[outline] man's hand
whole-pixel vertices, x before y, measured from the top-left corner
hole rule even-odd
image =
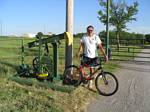
[[[107,55],[105,55],[105,61],[108,62],[108,60],[109,60]]]

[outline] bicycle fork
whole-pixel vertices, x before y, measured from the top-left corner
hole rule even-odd
[[[102,77],[103,80],[105,85],[108,85],[108,81],[107,81],[105,72],[103,71],[101,71]]]

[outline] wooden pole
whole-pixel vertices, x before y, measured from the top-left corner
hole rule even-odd
[[[69,32],[73,37],[73,0],[66,0],[66,32]],[[71,43],[71,45],[68,45],[66,42],[66,49],[65,53],[66,51],[65,56],[65,68],[66,68],[70,65],[72,64],[73,51],[72,48],[73,47]]]
[[[106,53],[108,57],[109,42],[109,15],[110,11],[109,13],[110,0],[107,0],[107,18],[106,31],[107,34],[106,39]]]

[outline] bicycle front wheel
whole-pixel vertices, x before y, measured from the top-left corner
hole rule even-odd
[[[116,93],[118,89],[118,81],[115,75],[109,72],[104,72],[100,73],[96,78],[95,81],[96,88],[98,91],[100,95],[106,96],[110,96]]]
[[[82,75],[81,77],[80,71],[78,67],[74,65],[72,65],[68,67],[64,72],[64,76],[63,83],[66,84],[76,86],[80,85],[81,83]]]

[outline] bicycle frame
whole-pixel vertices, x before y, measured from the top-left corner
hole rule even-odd
[[[84,77],[86,80],[92,80],[94,75],[100,70],[102,71],[102,68],[100,64],[99,67],[96,70],[94,70],[94,72],[92,73],[92,70],[93,68],[90,65],[84,64],[84,65],[81,65],[79,66],[79,70],[80,70],[82,77]],[[89,74],[86,74],[86,72],[85,71],[84,68],[89,68],[90,71],[90,75]],[[95,66],[94,68],[96,68]],[[92,73],[92,74],[91,73]]]
[[[64,84],[75,85],[73,86],[78,86],[82,83],[87,85],[89,80],[93,80],[93,78],[95,82],[95,86],[99,94],[105,96],[110,96],[114,94],[115,94],[118,89],[118,81],[115,75],[111,73],[104,70],[103,69],[102,64],[100,59],[100,63],[98,60],[98,62],[94,64],[88,63],[82,63],[78,66],[74,65],[70,65],[64,72],[64,77],[65,75],[63,82]],[[87,73],[91,72],[93,73],[89,74]],[[70,74],[71,69],[72,71]],[[93,69],[95,70],[92,70]],[[88,71],[89,69],[89,72]]]

